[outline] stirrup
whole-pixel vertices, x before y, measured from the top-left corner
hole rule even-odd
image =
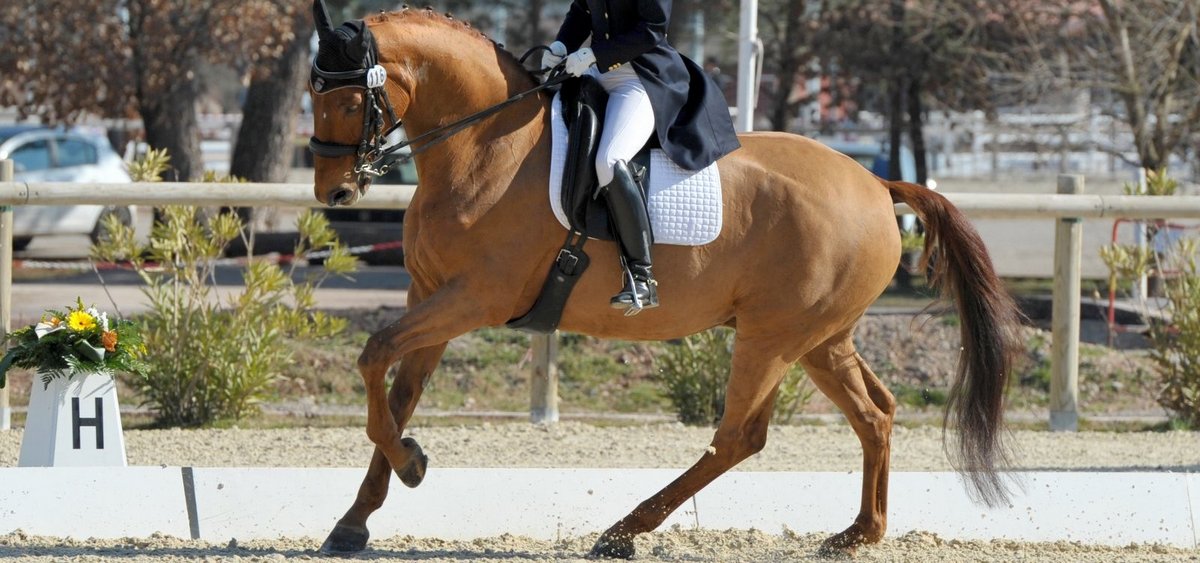
[[[638,281],[629,269],[625,269],[625,288],[611,299],[610,304],[613,308],[624,311],[624,316],[633,316],[639,313],[644,309],[654,308],[659,305],[656,292],[657,281],[652,278],[648,278],[642,282],[647,288],[646,296],[644,300],[637,290]]]

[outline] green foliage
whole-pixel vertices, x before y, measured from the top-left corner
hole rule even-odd
[[[924,250],[925,244],[925,234],[909,231],[901,231],[901,250],[903,253],[916,252],[920,252]]]
[[[1152,323],[1150,334],[1153,345],[1152,356],[1161,377],[1162,387],[1159,396],[1159,403],[1190,427],[1200,427],[1200,273],[1197,266],[1197,238],[1181,240],[1173,260],[1179,269],[1176,275],[1165,278],[1163,286],[1164,296],[1171,305],[1170,324]]]
[[[166,149],[155,149],[151,148],[139,159],[127,164],[129,173],[133,181],[138,182],[157,182],[161,181],[161,175],[169,169],[169,165],[170,159]]]
[[[933,407],[941,407],[945,405],[947,401],[947,390],[938,388],[920,387],[902,384],[897,384],[892,389],[895,399],[900,404],[918,408]]]
[[[732,330],[717,328],[690,336],[670,347],[662,357],[658,378],[665,387],[665,394],[675,408],[679,421],[690,425],[713,425],[719,422],[724,412],[726,393],[731,368],[734,334]],[[810,401],[815,391],[801,368],[793,367],[780,384],[772,420],[776,422],[787,422]]]
[[[338,245],[323,217],[310,211],[300,216],[297,254],[313,248],[333,250],[322,271],[296,282],[295,264],[286,270],[267,260],[250,259],[243,268],[244,291],[239,294],[215,290],[216,264],[230,243],[243,235],[243,223],[233,212],[202,218],[194,207],[168,206],[161,209],[161,220],[154,224],[147,244],[142,244],[131,229],[114,220],[105,223],[111,237],[91,248],[95,259],[107,261],[128,261],[143,281],[151,310],[142,317],[146,343],[155,353],[144,358],[149,368],[133,375],[128,382],[157,413],[157,421],[163,425],[197,426],[211,424],[220,419],[239,419],[253,412],[256,404],[268,396],[277,377],[292,358],[288,339],[304,341],[332,336],[342,329],[346,321],[313,311],[315,288],[330,275],[349,275],[357,266],[344,247]]]
[[[1133,183],[1126,183],[1124,186],[1125,195],[1171,196],[1176,194],[1179,186],[1177,181],[1170,177],[1165,169],[1160,169],[1156,171],[1152,170],[1146,170],[1146,180],[1144,190],[1141,185]]]
[[[1115,287],[1120,278],[1135,279],[1155,272],[1162,277],[1162,292],[1167,304],[1163,312],[1170,321],[1151,323],[1150,336],[1152,347],[1151,354],[1160,378],[1159,403],[1185,425],[1200,428],[1200,271],[1197,266],[1197,238],[1185,237],[1160,253],[1130,245],[1113,245],[1102,249],[1102,257],[1110,271],[1110,287]],[[1148,173],[1146,195],[1173,195],[1179,186],[1163,171]],[[1127,193],[1137,192],[1127,185]]]
[[[8,337],[12,345],[0,362],[0,388],[5,387],[7,371],[13,366],[37,370],[46,386],[54,379],[86,374],[122,372],[134,374],[143,374],[147,366],[141,359],[145,350],[137,324],[126,320],[109,320],[107,314],[98,311],[93,307],[85,307],[81,300],[77,300],[76,306],[65,311],[49,310],[38,323],[13,332]]]

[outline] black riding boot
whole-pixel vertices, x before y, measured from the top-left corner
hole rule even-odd
[[[652,233],[644,195],[626,162],[618,161],[614,166],[614,180],[600,189],[606,200],[621,252],[625,276],[624,289],[609,301],[613,308],[625,310],[627,317],[636,314],[643,309],[657,307],[659,303],[656,288],[657,284],[651,273],[651,255]]]

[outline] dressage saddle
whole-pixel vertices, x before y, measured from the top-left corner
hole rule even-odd
[[[591,262],[581,248],[588,238],[611,241],[616,239],[605,200],[597,196],[598,181],[594,167],[608,94],[596,79],[586,76],[565,81],[560,91],[564,120],[568,129],[567,157],[564,164],[561,197],[562,208],[567,216],[570,229],[566,240],[548,274],[538,298],[527,313],[506,323],[506,327],[542,334],[553,333],[561,320],[562,312],[575,284]],[[629,164],[642,194],[646,198],[646,180],[649,176],[650,149],[660,146],[656,136],[652,135],[650,140]]]

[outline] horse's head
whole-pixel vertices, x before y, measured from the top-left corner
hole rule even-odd
[[[313,102],[314,135],[310,141],[310,148],[314,154],[314,194],[317,200],[330,206],[354,204],[368,190],[373,176],[379,173],[375,165],[389,127],[398,123],[392,111],[385,89],[388,74],[377,63],[378,57],[373,35],[362,20],[347,21],[336,29],[332,26],[323,0],[315,0],[313,6],[314,19],[319,38],[318,55],[314,58],[309,84]]]

